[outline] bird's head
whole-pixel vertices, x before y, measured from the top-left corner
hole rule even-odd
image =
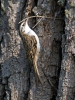
[[[20,28],[20,32],[24,32],[25,31],[25,27],[27,23],[28,20],[25,20],[25,21],[21,23]]]

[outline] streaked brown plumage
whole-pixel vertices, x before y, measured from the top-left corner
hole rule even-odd
[[[26,53],[26,56],[29,60],[31,64],[31,67],[32,65],[35,73],[35,77],[36,85],[38,84],[38,80],[39,81],[42,83],[40,78],[38,69],[37,64],[37,62],[40,50],[39,38],[38,37],[33,30],[30,29],[29,26],[26,25],[28,25],[27,22],[28,21],[24,22],[23,22],[20,27],[20,33],[23,43]],[[29,30],[29,31],[28,32],[28,30]]]

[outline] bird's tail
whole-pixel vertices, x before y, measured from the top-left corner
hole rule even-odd
[[[38,56],[36,55],[34,59],[33,64],[35,75],[35,81],[37,86],[38,84],[39,81],[42,85],[42,83],[39,72],[37,66],[37,62]]]

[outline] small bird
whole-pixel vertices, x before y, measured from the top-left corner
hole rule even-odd
[[[28,20],[28,19],[24,21],[26,22],[22,22],[21,26],[20,24],[20,33],[23,43],[26,53],[26,57],[27,57],[31,64],[31,67],[32,65],[35,73],[35,80],[37,86],[38,82],[39,80],[42,84],[41,79],[39,75],[40,75],[38,70],[37,63],[38,58],[40,50],[40,44],[39,39],[37,35],[28,25]]]

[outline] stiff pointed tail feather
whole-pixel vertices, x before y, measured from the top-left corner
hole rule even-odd
[[[37,60],[34,60],[33,64],[35,76],[35,81],[37,86],[38,84],[39,81],[42,85],[43,84],[41,80],[37,66]]]

